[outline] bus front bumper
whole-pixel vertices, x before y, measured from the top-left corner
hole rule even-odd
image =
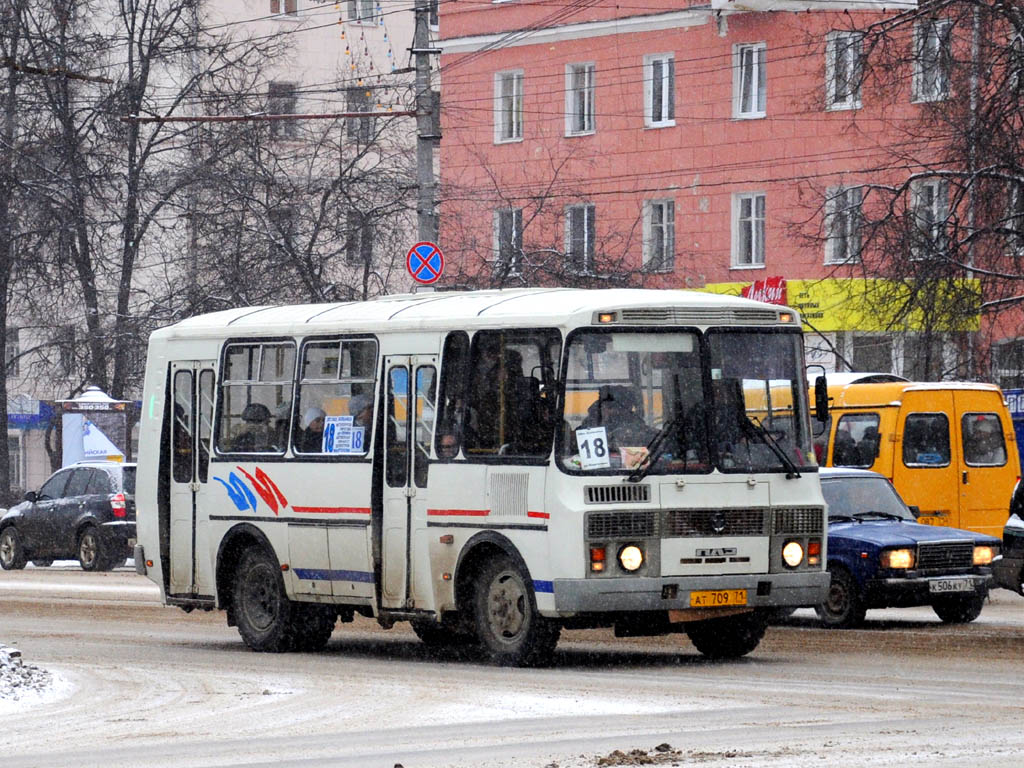
[[[730,602],[729,605],[751,608],[770,608],[812,606],[824,602],[830,583],[830,575],[824,571],[806,572],[708,576],[696,577],[557,579],[552,582],[556,612],[561,613],[684,610],[707,605],[708,593],[728,593],[728,601],[738,600],[740,590],[745,602]],[[724,604],[714,603],[716,607]]]

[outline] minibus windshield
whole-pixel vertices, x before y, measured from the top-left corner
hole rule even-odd
[[[793,472],[813,462],[804,397],[799,334],[750,331],[712,331],[703,340],[697,331],[585,330],[572,336],[568,345],[560,465],[569,472],[629,474],[635,478],[648,474],[705,473],[717,468],[722,471]]]

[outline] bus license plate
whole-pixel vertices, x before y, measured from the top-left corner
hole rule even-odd
[[[747,589],[730,589],[728,590],[710,590],[694,591],[690,593],[690,607],[713,607],[743,605],[747,605]]]
[[[937,579],[929,582],[929,592],[934,593],[965,592],[974,592],[974,581],[970,579]]]

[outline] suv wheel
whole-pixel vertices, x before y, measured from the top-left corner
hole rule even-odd
[[[80,534],[78,544],[78,559],[83,570],[88,571],[102,571],[111,570],[112,564],[97,527],[89,524]]]
[[[18,570],[24,568],[27,561],[18,531],[13,526],[9,526],[0,533],[0,567],[6,570]]]

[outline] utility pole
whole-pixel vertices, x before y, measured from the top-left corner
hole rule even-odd
[[[441,53],[440,49],[429,48],[429,23],[430,5],[428,0],[415,0],[415,24],[413,42],[410,51],[415,59],[415,72],[417,132],[417,181],[418,191],[417,212],[419,241],[437,242],[438,224],[435,206],[435,188],[433,146],[438,137],[434,131],[434,110],[439,108],[432,94],[430,78],[431,67],[429,56]]]

